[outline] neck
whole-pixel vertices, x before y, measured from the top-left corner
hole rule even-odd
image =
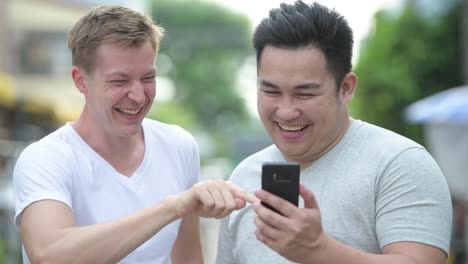
[[[332,141],[316,155],[311,159],[301,161],[297,162],[300,164],[301,171],[305,170],[308,167],[314,162],[323,156],[336,146],[341,140],[346,133],[351,124],[352,120],[353,120],[351,117],[347,116],[347,118],[344,123],[343,121],[343,126],[337,130],[336,138]]]
[[[123,159],[128,159],[132,154],[139,153],[144,149],[144,141],[143,128],[141,132],[134,135],[124,136],[113,135],[105,131],[105,129],[101,126],[93,125],[97,122],[93,123],[82,114],[76,122],[72,123],[73,128],[88,145],[105,159],[110,162]]]

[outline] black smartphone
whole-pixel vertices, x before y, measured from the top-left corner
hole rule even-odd
[[[297,163],[287,162],[269,162],[263,164],[262,169],[262,189],[267,191],[288,201],[294,205],[298,207],[299,189],[299,185],[300,167]],[[269,205],[262,202],[263,205],[272,210],[278,213],[280,213]]]

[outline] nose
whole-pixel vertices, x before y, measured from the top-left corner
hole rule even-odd
[[[145,102],[146,98],[144,87],[141,81],[133,81],[135,82],[131,85],[129,93],[128,92],[128,97],[135,102],[140,104]]]
[[[294,100],[282,100],[277,109],[277,114],[279,118],[286,121],[295,119],[299,117],[300,116],[300,112],[299,110],[293,101]]]

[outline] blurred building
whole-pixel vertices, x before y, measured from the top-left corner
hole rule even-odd
[[[0,1],[0,58],[5,58],[6,55],[5,44],[3,40],[5,40],[6,34],[6,2],[4,1]],[[5,71],[6,65],[6,60],[2,59],[0,59],[0,72]]]
[[[0,93],[5,94],[7,92],[14,95],[14,103],[6,102],[2,96],[0,102],[2,106],[0,113],[0,120],[7,120],[7,122],[0,122],[0,128],[4,133],[0,133],[0,139],[7,140],[32,140],[41,137],[50,129],[56,126],[59,120],[66,120],[75,115],[82,100],[73,91],[72,83],[69,79],[70,60],[66,46],[66,37],[67,31],[71,26],[84,12],[86,7],[68,3],[68,1],[26,0],[2,0],[0,5],[0,36],[0,70],[3,76],[0,80]]]
[[[468,44],[467,46],[468,40],[468,0],[463,0],[463,11],[461,24],[462,24],[461,28],[462,36],[462,42],[459,46],[463,47],[463,72],[464,80],[465,84],[468,84]]]

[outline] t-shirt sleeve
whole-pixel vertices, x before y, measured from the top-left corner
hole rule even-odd
[[[376,197],[376,230],[381,249],[388,244],[398,242],[418,242],[440,248],[448,254],[449,250],[452,221],[452,211],[451,198],[445,178],[437,164],[426,150],[422,148],[411,148],[398,155],[387,168],[378,183]]]
[[[229,234],[229,215],[221,220],[218,236],[218,241],[216,261],[217,264],[235,264],[235,262],[233,254],[233,246],[230,235]]]
[[[21,216],[25,208],[34,202],[47,199],[60,201],[71,207],[71,165],[67,158],[67,154],[58,146],[49,145],[41,142],[37,142],[25,148],[17,160],[13,173],[13,182],[15,210],[14,222],[18,229],[20,225]]]

